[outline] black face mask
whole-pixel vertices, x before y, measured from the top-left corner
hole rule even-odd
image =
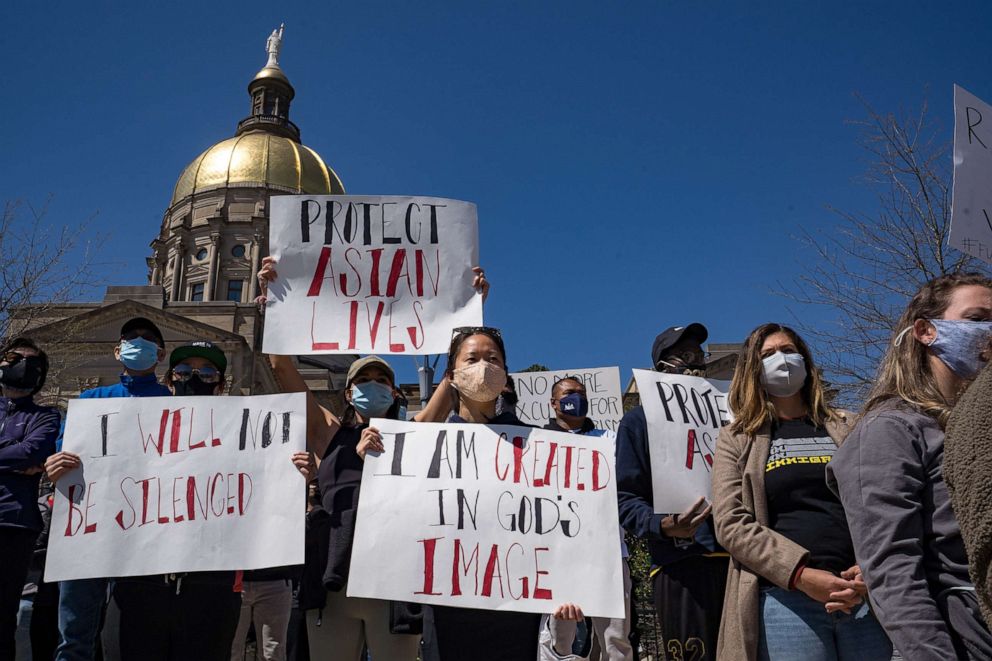
[[[35,393],[44,382],[45,377],[44,362],[37,356],[27,356],[11,364],[0,366],[0,384],[7,388]]]
[[[214,391],[218,384],[216,383],[204,383],[196,374],[190,377],[185,381],[181,382],[175,381],[173,384],[176,396],[206,396],[215,395]]]

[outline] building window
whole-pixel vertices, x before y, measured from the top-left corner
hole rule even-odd
[[[206,248],[201,248],[196,252],[195,257],[198,261],[202,261],[206,259],[208,255],[208,252]]]
[[[232,256],[236,258],[241,258],[245,256],[246,250],[244,245],[238,244],[233,247],[231,251]]]
[[[189,301],[203,301],[204,299],[205,283],[195,283],[190,286],[190,294]]]
[[[243,280],[228,280],[227,299],[229,301],[241,302],[242,298],[243,284]]]

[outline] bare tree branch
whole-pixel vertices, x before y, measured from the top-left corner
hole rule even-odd
[[[40,209],[24,202],[6,201],[0,219],[0,254],[5,259],[0,275],[0,337],[6,337],[32,325],[37,320],[50,317],[58,305],[73,301],[102,287],[108,265],[96,261],[94,246],[101,245],[102,237],[90,233],[91,218],[73,228],[67,225],[57,226],[46,222],[50,198]]]
[[[808,271],[794,283],[778,283],[778,291],[800,306],[813,306],[826,310],[830,320],[825,325],[806,322],[801,310],[791,310],[801,333],[818,348],[817,355],[828,379],[840,390],[840,402],[849,405],[857,405],[870,389],[878,362],[884,353],[905,304],[924,282],[943,274],[964,271],[989,271],[988,266],[964,253],[948,248],[950,225],[952,168],[950,143],[940,125],[929,116],[925,101],[917,112],[904,117],[876,112],[863,98],[867,119],[853,123],[861,128],[860,143],[870,160],[864,182],[877,193],[877,209],[872,215],[829,208],[837,220],[833,226],[813,232],[803,229],[797,239],[813,257],[804,261]]]

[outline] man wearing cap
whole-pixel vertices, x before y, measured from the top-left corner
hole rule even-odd
[[[729,560],[728,555],[716,542],[710,515],[711,508],[702,497],[685,512],[674,514],[656,514],[654,510],[648,426],[642,406],[638,406],[625,414],[618,429],[616,465],[620,522],[627,531],[645,539],[651,556],[654,602],[664,641],[665,654],[672,658],[714,659]],[[694,324],[670,328],[656,337],[652,350],[652,363],[656,371],[705,377],[705,354],[702,347],[709,333],[701,323]]]
[[[170,396],[170,390],[158,382],[155,372],[156,367],[165,357],[165,343],[162,333],[152,321],[141,317],[129,319],[121,328],[119,343],[115,346],[114,355],[123,367],[119,383],[87,390],[80,394],[80,399],[101,398]],[[59,629],[61,638],[56,657],[56,661],[91,661],[94,657],[95,643],[107,594],[108,578],[95,578],[60,582],[59,613]],[[67,473],[79,467],[81,463],[78,455],[61,450],[62,438],[61,433],[56,444],[60,451],[48,458],[45,468],[50,480],[54,483]]]

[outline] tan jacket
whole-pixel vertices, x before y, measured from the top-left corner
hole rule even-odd
[[[730,434],[728,426],[719,433],[712,478],[713,513],[717,539],[730,554],[731,558],[717,649],[717,659],[729,661],[754,661],[757,657],[759,630],[759,575],[786,590],[797,567],[808,559],[809,551],[769,528],[769,519],[765,489],[765,471],[770,451],[770,425],[766,425],[757,435]],[[828,423],[825,428],[838,447],[852,426],[854,416],[841,412],[842,421]]]

